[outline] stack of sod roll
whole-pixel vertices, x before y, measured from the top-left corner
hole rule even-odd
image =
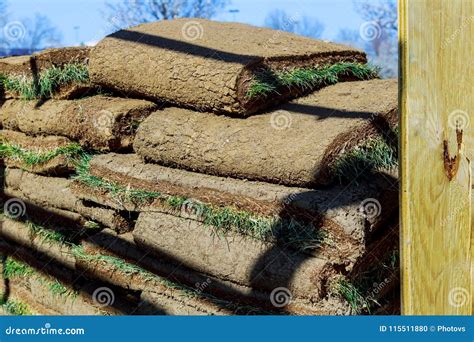
[[[0,252],[2,256],[2,310],[11,314],[121,315],[126,314],[214,315],[257,314],[332,315],[396,313],[399,306],[397,294],[398,279],[397,88],[396,80],[379,80],[376,69],[367,65],[365,53],[345,46],[297,36],[289,33],[234,23],[223,23],[198,19],[180,19],[145,24],[111,34],[92,48],[49,49],[32,55],[0,59],[0,152],[2,172],[2,219],[0,229]]]

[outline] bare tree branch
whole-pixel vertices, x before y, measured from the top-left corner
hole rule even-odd
[[[336,41],[362,49],[367,53],[370,62],[381,67],[381,75],[385,77],[396,77],[398,72],[398,43],[397,39],[398,23],[398,19],[397,4],[396,0],[354,0],[354,6],[356,11],[361,17],[365,21],[363,25],[368,24],[373,31],[370,37],[364,36],[362,32],[348,29],[342,29],[336,37]]]
[[[26,18],[19,20],[12,19],[8,10],[8,3],[4,0],[0,0],[0,56],[15,54],[29,54],[46,48],[58,46],[61,41],[61,35],[57,28],[53,25],[47,17],[43,15],[37,14],[32,18]]]
[[[22,37],[11,44],[10,48],[21,50],[25,53],[28,54],[44,49],[58,46],[61,41],[61,35],[57,28],[53,26],[49,19],[45,15],[36,14],[32,19],[23,19],[21,22],[23,25],[24,32]]]
[[[106,9],[105,13],[108,23],[108,27],[107,31],[115,31],[124,28],[137,25],[141,23],[186,17],[205,18],[211,18],[220,10],[224,8],[229,2],[228,0],[123,0],[118,3],[106,2]]]
[[[285,11],[277,9],[269,13],[265,19],[264,25],[269,28],[281,30],[294,33],[301,35],[310,37],[315,38],[320,38],[324,29],[324,25],[317,20],[309,17],[301,17],[298,15],[293,16],[289,16]]]

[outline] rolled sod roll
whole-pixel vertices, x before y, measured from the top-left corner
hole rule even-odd
[[[370,140],[377,138],[383,144],[392,134],[391,129],[397,122],[397,82],[393,80],[373,80],[360,82],[347,82],[327,87],[306,97],[295,100],[272,111],[244,119],[239,119],[213,115],[181,108],[170,107],[152,114],[140,125],[133,145],[136,153],[146,160],[169,166],[182,168],[208,174],[264,181],[294,186],[310,187],[330,183],[338,172],[337,163],[352,150]],[[367,158],[373,157],[369,152]]]
[[[57,48],[47,49],[30,55],[16,56],[0,58],[0,74],[7,75],[19,75],[32,76],[37,72],[41,72],[54,66],[59,67],[72,63],[87,64],[91,47],[69,47],[67,48]]]
[[[33,250],[41,254],[50,259],[60,263],[65,267],[74,270],[75,268],[75,259],[71,252],[71,248],[68,244],[63,244],[53,241],[45,241],[43,237],[34,234],[31,229],[31,225],[29,225],[25,222],[13,220],[7,217],[4,217],[0,226],[0,237],[5,240],[13,242],[26,248],[29,250]]]
[[[119,235],[108,229],[103,229],[82,242],[83,249],[89,255],[110,255],[126,260],[168,280],[168,284],[172,282],[171,288],[178,292],[184,285],[187,290],[196,288],[197,300],[203,297],[208,304],[216,304],[221,308],[220,312],[232,310],[234,314],[262,314],[279,313],[303,315],[330,315],[341,314],[340,309],[342,305],[346,304],[344,300],[333,296],[316,303],[293,298],[289,304],[283,308],[275,308],[268,292],[217,278],[205,273],[201,273],[188,267],[186,263],[180,260],[170,260],[170,258],[157,257],[147,248],[142,248],[134,243],[134,238],[131,232]],[[93,263],[77,259],[78,265],[93,276],[107,281],[118,286],[132,290],[157,292],[161,287],[157,284],[151,284],[147,278],[146,287],[142,286],[139,275],[122,277],[120,270],[101,267],[101,263]]]
[[[313,257],[263,242],[237,235],[229,234],[225,237],[220,237],[214,233],[212,229],[198,222],[160,213],[141,213],[137,221],[133,234],[135,242],[141,247],[158,256],[162,255],[180,261],[194,270],[258,290],[262,290],[270,292],[279,287],[286,287],[294,297],[305,298],[317,300],[323,296],[322,281],[330,272],[331,263],[323,258]]]
[[[215,315],[232,314],[232,303],[214,297],[204,296],[196,286],[197,282],[188,287],[174,280],[173,272],[179,272],[175,265],[168,264],[170,279],[140,267],[146,257],[154,264],[164,264],[162,260],[150,259],[151,255],[144,255],[137,262],[129,258],[127,251],[121,250],[119,255],[113,252],[127,234],[113,237],[104,248],[99,248],[88,240],[82,242],[81,246],[83,251],[80,256],[76,254],[76,267],[86,276],[91,279],[102,281],[126,290],[130,293],[135,292],[141,293],[139,305],[133,312],[138,314],[196,315]],[[209,279],[206,275],[201,281]],[[107,232],[107,228],[100,233]],[[114,262],[107,261],[106,257]],[[95,235],[89,238],[94,239]],[[134,238],[130,237],[132,242]]]
[[[18,295],[27,306],[35,308],[39,306],[51,311],[45,315],[71,315],[75,316],[88,315],[88,316],[95,315],[107,316],[123,314],[122,312],[110,307],[104,307],[99,304],[96,304],[92,298],[85,295],[83,291],[79,291],[68,284],[64,284],[54,277],[48,276],[42,276],[40,272],[28,277],[14,277],[8,281],[11,288],[12,296]],[[61,293],[56,293],[51,289],[53,285],[60,287]]]
[[[97,85],[117,90],[122,92],[170,102],[176,105],[217,112],[245,115],[300,94],[304,87],[289,87],[276,76],[295,69],[318,69],[341,63],[361,64],[367,61],[364,53],[349,47],[298,36],[290,33],[236,23],[217,22],[201,19],[176,19],[144,24],[117,32],[103,39],[91,52],[89,67],[91,81]],[[260,94],[254,86],[258,80],[271,81],[264,84],[270,87],[275,86],[270,96],[252,96]],[[342,78],[359,78],[350,70],[343,70],[336,68],[325,71]],[[319,73],[316,77],[322,77]]]
[[[48,177],[37,175],[18,169],[7,169],[5,176],[5,187],[4,192],[7,196],[18,198],[47,210],[49,208],[53,208],[71,211],[79,214],[91,220],[98,222],[119,232],[129,231],[133,226],[127,219],[118,212],[110,209],[84,205],[81,200],[74,195],[69,188],[72,181],[68,179],[55,177]]]
[[[94,90],[89,80],[87,66],[90,49],[89,47],[71,47],[67,48],[58,48],[48,49],[29,55],[0,58],[0,98],[8,99],[15,98],[29,99],[38,98],[44,98],[69,99],[78,97]]]
[[[290,187],[268,183],[215,176],[167,167],[143,162],[136,154],[122,154],[111,153],[94,156],[89,163],[89,172],[93,182],[88,181],[89,177],[78,177],[71,185],[71,190],[78,198],[122,211],[159,212],[185,216],[193,206],[200,204],[213,209],[215,215],[218,211],[229,210],[234,213],[244,212],[252,215],[251,219],[257,218],[283,220],[289,217],[294,217],[308,219],[319,228],[339,238],[338,243],[343,244],[344,236],[350,236],[357,241],[363,241],[383,224],[397,208],[398,196],[395,179],[383,175],[371,177],[370,182],[362,182],[348,186],[335,186],[327,189],[315,190],[306,188]],[[381,207],[378,215],[369,216],[361,214],[361,206],[367,198],[373,198]],[[132,192],[147,194],[150,201],[144,201],[142,197],[133,198]],[[97,185],[97,178],[103,183],[110,183],[110,187],[104,188]],[[169,204],[181,198],[179,208],[173,208]]]
[[[6,229],[11,233],[6,237],[7,241],[0,240],[0,249],[7,257],[5,264],[25,272],[14,272],[8,275],[8,284],[10,288],[12,297],[21,293],[20,299],[30,308],[45,307],[54,312],[48,314],[61,315],[103,315],[124,314],[111,306],[105,307],[93,299],[92,294],[101,285],[92,279],[85,283],[82,277],[81,270],[77,269],[72,245],[51,239],[47,239],[39,234],[32,232],[30,223],[19,222],[7,219],[0,230],[2,234]]]
[[[0,113],[3,129],[15,130],[32,135],[59,135],[77,141],[85,147],[103,151],[118,150],[130,147],[137,125],[156,108],[155,104],[142,100],[116,98],[101,96],[96,96],[73,101],[59,100],[50,100],[38,106],[37,101],[8,100],[0,108]]]
[[[55,175],[64,175],[74,172],[74,166],[71,160],[80,152],[80,146],[67,138],[59,136],[29,136],[23,133],[9,130],[0,130],[0,155],[4,160],[6,166],[13,168],[20,168],[33,173]]]

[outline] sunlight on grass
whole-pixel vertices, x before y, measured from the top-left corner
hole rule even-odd
[[[268,70],[262,70],[256,73],[255,77],[251,82],[246,94],[246,97],[250,99],[257,97],[266,97],[273,93],[279,96],[279,91],[283,88],[295,88],[304,91],[309,91],[325,85],[330,85],[339,82],[340,78],[345,76],[354,77],[361,80],[366,80],[378,77],[378,69],[368,65],[343,62],[319,68],[298,68],[287,71],[277,71],[273,72]]]

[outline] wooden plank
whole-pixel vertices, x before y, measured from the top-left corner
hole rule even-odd
[[[399,0],[400,31],[400,85],[401,133],[400,145],[401,153],[401,239],[402,313],[412,315],[469,315],[473,313],[473,237],[471,223],[471,168],[469,159],[474,158],[474,101],[473,88],[474,78],[472,65],[474,28],[474,2],[470,0]]]

